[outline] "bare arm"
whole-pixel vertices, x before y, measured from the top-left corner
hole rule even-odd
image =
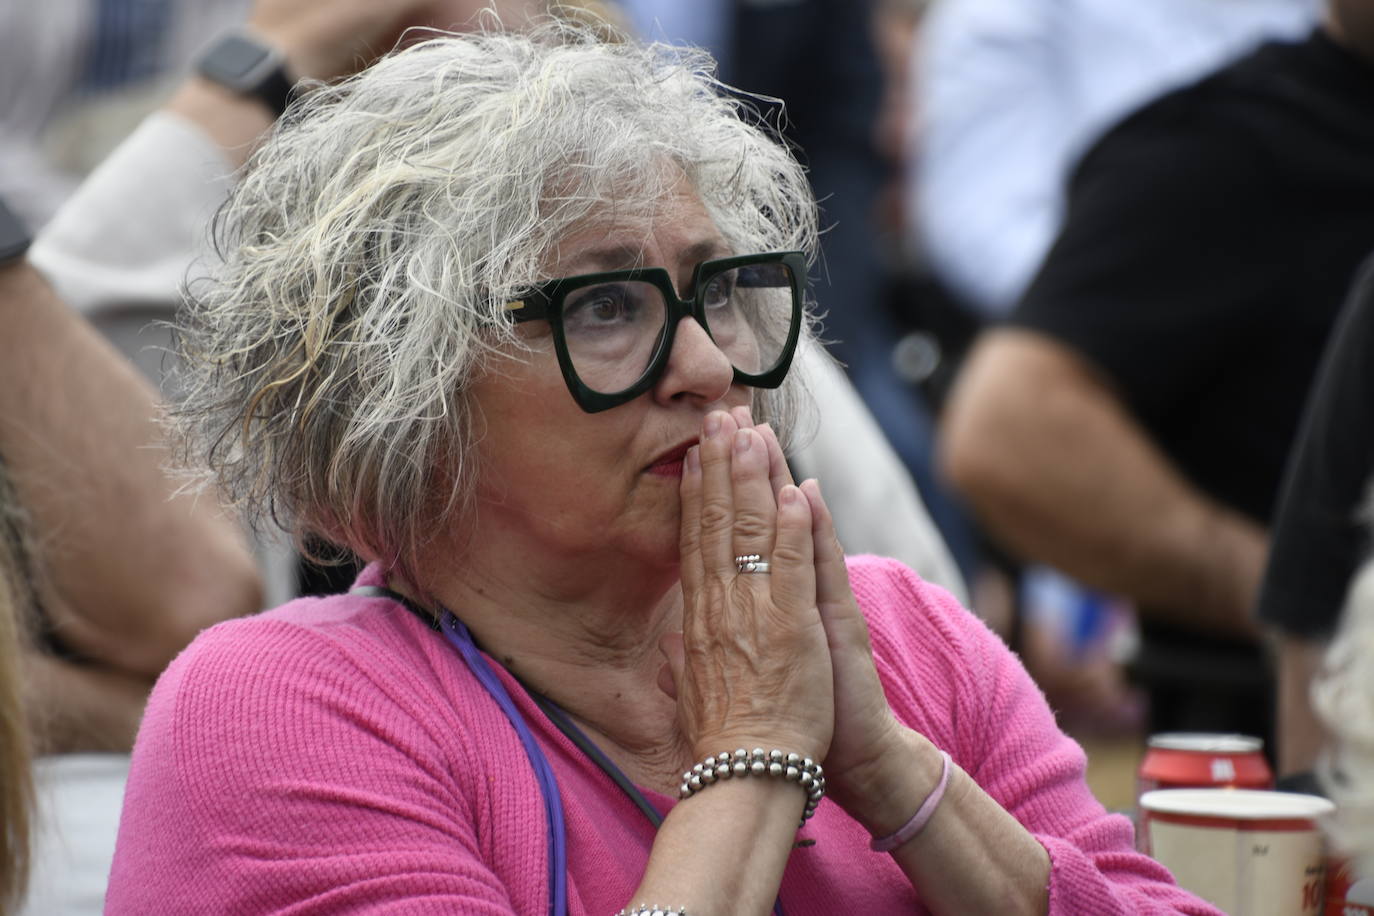
[[[33,533],[42,600],[57,638],[81,656],[133,675],[155,676],[199,630],[220,620],[258,610],[259,586],[254,566],[234,526],[210,499],[173,495],[175,485],[162,470],[168,456],[155,420],[155,395],[134,369],[59,301],[45,282],[25,264],[0,269],[0,309],[5,315],[6,334],[0,336],[0,450]]]
[[[332,80],[354,73],[393,47],[408,28],[464,28],[479,23],[479,11],[491,9],[506,27],[522,27],[548,8],[547,0],[331,0],[257,0],[246,27],[283,54],[290,79]],[[192,75],[168,103],[167,108],[195,123],[220,145],[232,166],[243,165],[259,137],[272,125],[276,115],[260,101],[234,93],[206,79]]]
[[[220,518],[212,499],[170,498],[174,487],[161,473],[166,456],[153,421],[155,394],[120,357],[67,310],[32,270],[15,268],[0,281],[0,308],[6,309],[7,335],[1,344],[0,453],[5,454],[35,528],[50,554],[52,593],[44,599],[62,641],[83,656],[134,673],[155,675],[201,628],[220,619],[257,610],[260,599],[256,573],[232,526]],[[347,74],[393,44],[407,26],[456,25],[469,21],[482,4],[471,0],[349,0],[325,4],[317,0],[259,0],[248,27],[284,53],[289,74],[298,78],[332,79]],[[229,165],[239,166],[272,122],[273,113],[260,103],[193,75],[167,106],[205,132],[224,152]],[[541,4],[534,0],[510,0],[499,5],[505,22],[520,23]]]
[[[1048,912],[1047,888],[1050,882],[1050,860],[1046,851],[1022,825],[956,765],[951,765],[947,789],[925,830],[892,851],[893,858],[914,886],[921,889],[923,902],[934,914],[982,912],[1041,914]],[[891,744],[838,799],[874,837],[894,835],[929,796],[940,777],[942,761],[931,741],[908,728],[896,730]]]
[[[40,754],[91,752],[128,752],[132,747],[153,681],[151,677],[131,674],[106,666],[73,663],[39,651],[25,652],[23,663],[24,703],[33,734],[35,753]]]
[[[1266,556],[1267,536],[1262,527],[1209,499],[1188,483],[1134,421],[1116,395],[1081,357],[1047,336],[1019,330],[990,331],[971,356],[952,397],[945,420],[941,460],[955,486],[965,494],[992,533],[1023,557],[1055,566],[1088,585],[1128,596],[1143,608],[1222,633],[1257,635],[1250,615]]]
[[[1320,671],[1327,646],[1326,640],[1306,639],[1275,631],[1275,658],[1278,681],[1278,774],[1282,776],[1311,771],[1314,767],[1320,750],[1329,743],[1327,734],[1313,708],[1311,694],[1312,681]]]

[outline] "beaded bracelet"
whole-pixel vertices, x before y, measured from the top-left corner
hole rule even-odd
[[[656,904],[652,906],[641,904],[633,908],[625,908],[619,911],[615,916],[686,916],[686,910],[682,907],[675,909],[660,907]]]
[[[826,783],[822,767],[810,758],[794,753],[785,753],[777,749],[766,752],[761,748],[754,748],[751,752],[739,747],[733,754],[723,752],[706,758],[684,774],[680,792],[680,799],[689,798],[705,787],[719,780],[748,776],[768,776],[797,782],[808,795],[799,826],[812,816],[825,793]]]

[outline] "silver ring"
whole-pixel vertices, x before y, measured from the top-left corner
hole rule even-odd
[[[761,555],[753,554],[738,556],[734,559],[739,573],[759,573],[766,574],[770,572],[770,563],[762,559]]]

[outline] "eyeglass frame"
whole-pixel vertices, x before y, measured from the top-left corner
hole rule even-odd
[[[806,256],[802,251],[779,251],[706,260],[696,264],[689,287],[692,299],[679,298],[670,273],[663,267],[647,267],[583,274],[550,280],[530,290],[522,299],[505,303],[505,312],[516,324],[541,319],[549,322],[556,355],[566,384],[576,403],[587,413],[597,413],[631,401],[650,389],[661,379],[671,354],[678,326],[683,318],[692,317],[714,342],[706,317],[703,299],[709,279],[729,270],[754,264],[780,264],[788,268],[791,279],[793,309],[789,333],[776,364],[765,373],[749,374],[732,365],[734,383],[773,390],[781,385],[790,368],[801,333],[804,311],[804,285],[807,277]],[[564,334],[562,309],[566,293],[602,282],[637,281],[648,283],[658,289],[665,303],[665,324],[655,352],[639,378],[627,388],[610,394],[589,389],[577,374]]]

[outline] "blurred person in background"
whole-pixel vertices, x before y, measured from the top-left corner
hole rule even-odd
[[[1374,321],[1374,259],[1366,259],[1344,309],[1331,334],[1294,443],[1272,529],[1272,544],[1259,598],[1258,619],[1273,632],[1277,648],[1279,771],[1291,783],[1308,774],[1325,739],[1311,705],[1311,684],[1340,620],[1353,577],[1371,553],[1368,510],[1369,485],[1374,468]],[[1353,628],[1367,628],[1369,584],[1365,582],[1347,611]]]
[[[1134,663],[1136,676],[1150,690],[1152,730],[1244,731],[1262,736],[1272,750],[1272,681],[1253,614],[1267,547],[1267,531],[1286,458],[1315,367],[1359,261],[1374,244],[1374,107],[1374,23],[1369,0],[1331,0],[1321,27],[1300,43],[1273,42],[1198,82],[1153,101],[1106,133],[1082,158],[1070,185],[1064,226],[1038,274],[1005,325],[985,333],[966,365],[946,418],[942,457],[991,532],[1022,557],[1051,564],[1085,583],[1134,600],[1142,619],[1142,648]]]
[[[1248,2],[1173,0],[1138,5],[1110,0],[937,0],[928,17],[912,62],[912,95],[921,119],[909,150],[908,195],[910,245],[923,250],[942,296],[936,337],[952,378],[978,325],[1008,313],[1025,290],[1061,225],[1068,176],[1074,162],[1103,131],[1131,109],[1248,51],[1265,38],[1301,38],[1316,20],[1320,0],[1252,0]],[[992,566],[979,578],[987,587],[1003,572],[1015,597],[1020,645],[1031,668],[1066,717],[1090,730],[1129,731],[1139,724],[1139,699],[1123,688],[1113,643],[1129,646],[1135,618],[1129,603],[1086,587],[1043,565],[1022,565],[990,544],[985,552]]]
[[[188,64],[209,37],[242,20],[249,0],[47,0],[41,3],[15,1],[0,4],[0,103],[0,192],[33,232],[38,232],[79,182],[147,112],[163,102],[180,81]]]
[[[1138,5],[1111,0],[933,0],[913,58],[913,98],[921,121],[912,146],[908,204],[915,243],[928,253],[932,270],[966,307],[987,318],[1007,314],[1022,296],[1060,229],[1071,167],[1098,137],[1123,116],[1161,94],[1196,79],[1268,39],[1297,39],[1308,33],[1320,10],[1320,0],[1163,0]]]
[[[260,609],[256,572],[233,523],[222,517],[211,499],[178,494],[162,468],[167,454],[157,422],[157,401],[144,380],[61,301],[22,257],[27,228],[0,202],[0,304],[7,318],[0,349],[0,535],[3,546],[5,682],[20,689],[24,710],[18,718],[7,705],[1,718],[7,731],[26,730],[6,739],[6,810],[6,857],[18,874],[5,882],[9,902],[17,905],[27,862],[33,865],[27,905],[37,915],[99,912],[128,756],[150,688],[167,663],[205,626]],[[35,755],[36,815],[26,826],[23,813],[29,750]]]

